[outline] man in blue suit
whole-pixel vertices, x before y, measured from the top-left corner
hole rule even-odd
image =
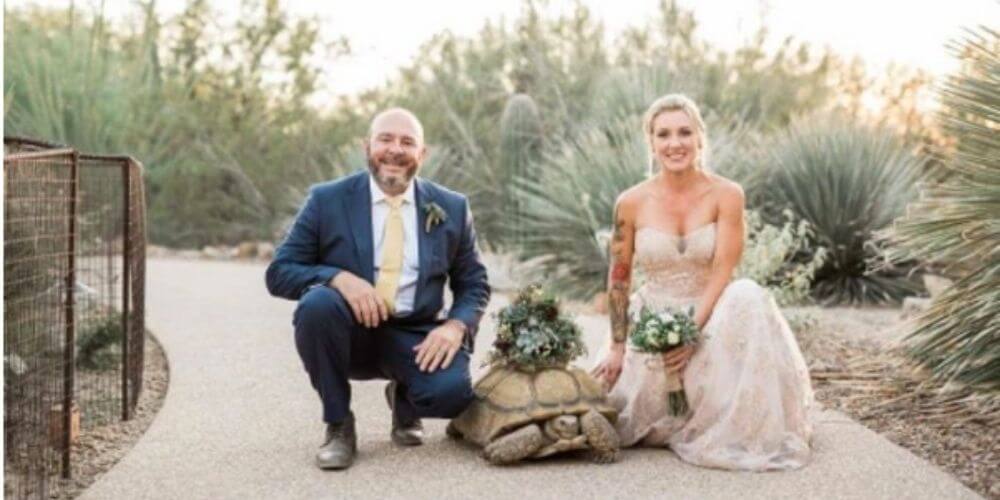
[[[349,379],[389,378],[385,396],[393,414],[391,436],[398,445],[422,445],[421,417],[454,418],[473,399],[469,371],[469,359],[478,325],[490,297],[486,270],[479,257],[470,208],[466,197],[416,176],[426,155],[422,125],[411,112],[394,107],[374,117],[365,144],[369,170],[314,186],[265,274],[270,294],[299,302],[293,320],[296,347],[314,388],[319,394],[327,427],[325,440],[315,459],[321,469],[347,469],[354,461],[356,441]],[[448,280],[454,298],[451,308],[444,313],[444,285]]]

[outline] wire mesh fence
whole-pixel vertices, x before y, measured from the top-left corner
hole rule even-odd
[[[89,155],[31,140],[5,137],[4,194],[4,370],[5,496],[16,498],[48,498],[52,475],[70,476],[73,447],[82,434],[98,431],[130,418],[141,390],[144,334],[145,219],[141,164],[128,157]]]

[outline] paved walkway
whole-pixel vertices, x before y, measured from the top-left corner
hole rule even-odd
[[[82,496],[87,499],[300,498],[505,498],[516,495],[532,498],[734,498],[979,498],[949,475],[838,413],[825,412],[818,418],[815,461],[803,470],[783,473],[739,473],[702,469],[679,462],[669,451],[658,449],[626,450],[617,464],[602,466],[578,460],[557,459],[506,468],[489,467],[472,447],[446,438],[443,420],[427,420],[428,443],[420,448],[396,449],[388,439],[389,415],[382,396],[383,382],[356,383],[354,410],[358,418],[359,456],[353,468],[343,472],[322,472],[313,467],[313,455],[323,433],[319,404],[294,349],[290,320],[294,303],[269,297],[263,285],[263,264],[152,259],[148,265],[147,326],[159,337],[169,359],[171,380],[165,403],[146,434],[129,454]],[[606,331],[606,320],[598,316],[579,317],[593,354],[583,365],[592,366]],[[492,340],[492,322],[488,320],[477,343],[477,370]],[[503,305],[497,298],[490,309]]]

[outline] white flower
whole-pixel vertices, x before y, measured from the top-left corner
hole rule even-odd
[[[680,336],[678,333],[671,331],[667,336],[667,341],[669,345],[676,345],[680,343]]]
[[[674,321],[674,318],[672,314],[668,313],[660,313],[659,316],[660,320],[664,322],[665,323],[669,323]]]

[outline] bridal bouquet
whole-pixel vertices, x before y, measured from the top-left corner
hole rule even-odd
[[[631,342],[634,349],[640,352],[657,354],[661,355],[673,349],[696,342],[698,330],[693,318],[694,312],[692,307],[687,313],[668,309],[662,312],[655,313],[643,306],[633,326],[633,330],[631,334]],[[684,392],[679,373],[667,373],[668,407],[669,414],[675,416],[685,415],[688,411],[688,405]]]
[[[522,288],[512,303],[501,310],[497,316],[497,335],[488,358],[488,363],[508,366],[530,371],[550,367],[562,367],[576,357],[586,353],[586,349],[582,341],[580,329],[573,321],[561,313],[558,300],[552,295],[546,292],[539,285],[535,284]]]

